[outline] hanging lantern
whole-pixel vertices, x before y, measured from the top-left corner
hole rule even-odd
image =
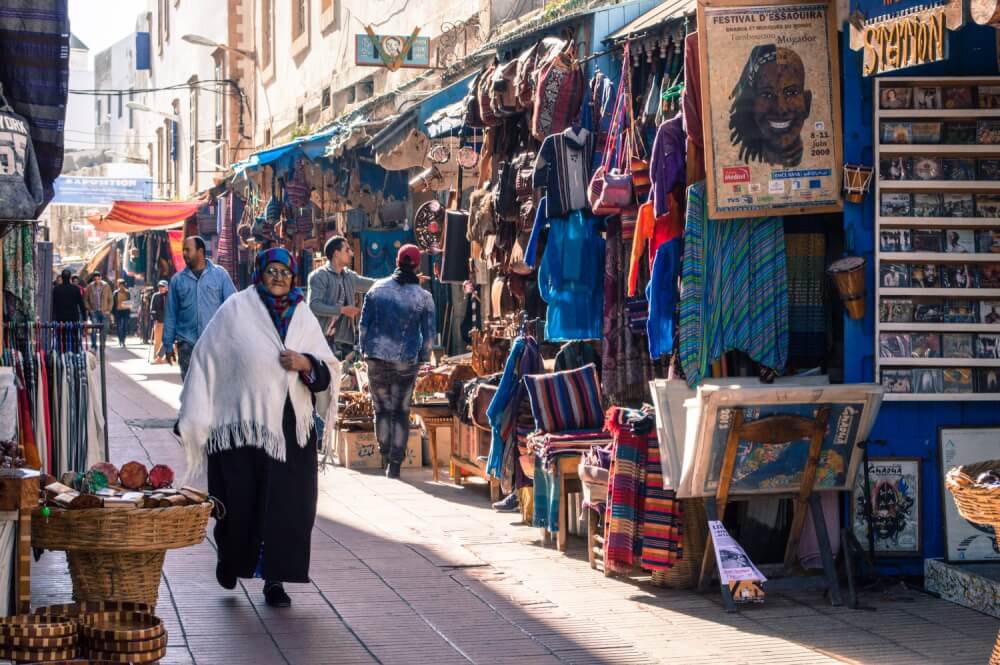
[[[870,188],[873,174],[873,167],[869,166],[845,164],[843,170],[844,193],[847,200],[852,203],[862,203],[866,195]]]

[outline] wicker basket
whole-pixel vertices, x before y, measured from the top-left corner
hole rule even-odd
[[[1000,536],[1000,485],[986,485],[978,484],[975,479],[984,472],[990,470],[1000,470],[1000,460],[990,460],[951,469],[946,476],[946,486],[952,494],[958,510],[962,517],[974,523],[992,526]]]
[[[694,587],[697,582],[705,549],[706,540],[708,536],[707,516],[702,498],[688,498],[678,500],[682,503],[684,522],[683,547],[683,556],[679,562],[668,570],[656,571],[652,572],[652,583],[657,586],[673,589],[686,589]]]
[[[126,601],[156,605],[165,551],[197,544],[203,540],[213,503],[126,511],[88,510],[53,510],[48,518],[36,515],[32,521],[32,546],[36,548],[66,551],[73,587],[73,596],[75,601]]]

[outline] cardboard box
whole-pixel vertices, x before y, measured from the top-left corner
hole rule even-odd
[[[362,470],[367,469],[379,469],[381,465],[381,457],[377,440],[374,431],[354,431],[337,429],[334,447],[334,462],[350,469]],[[423,465],[421,441],[421,429],[411,427],[407,443],[407,452],[402,467],[406,468],[419,467]]]

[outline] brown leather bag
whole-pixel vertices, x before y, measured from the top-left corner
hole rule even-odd
[[[483,331],[475,330],[471,331],[472,343],[472,367],[480,377],[502,371],[510,348],[510,340],[502,337],[496,336],[488,329]]]

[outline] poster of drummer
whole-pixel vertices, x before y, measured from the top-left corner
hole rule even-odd
[[[841,211],[841,147],[839,71],[834,18],[835,7],[827,4],[761,4],[753,6],[734,6],[739,0],[698,4],[699,46],[703,76],[702,114],[704,123],[709,218],[755,217]]]

